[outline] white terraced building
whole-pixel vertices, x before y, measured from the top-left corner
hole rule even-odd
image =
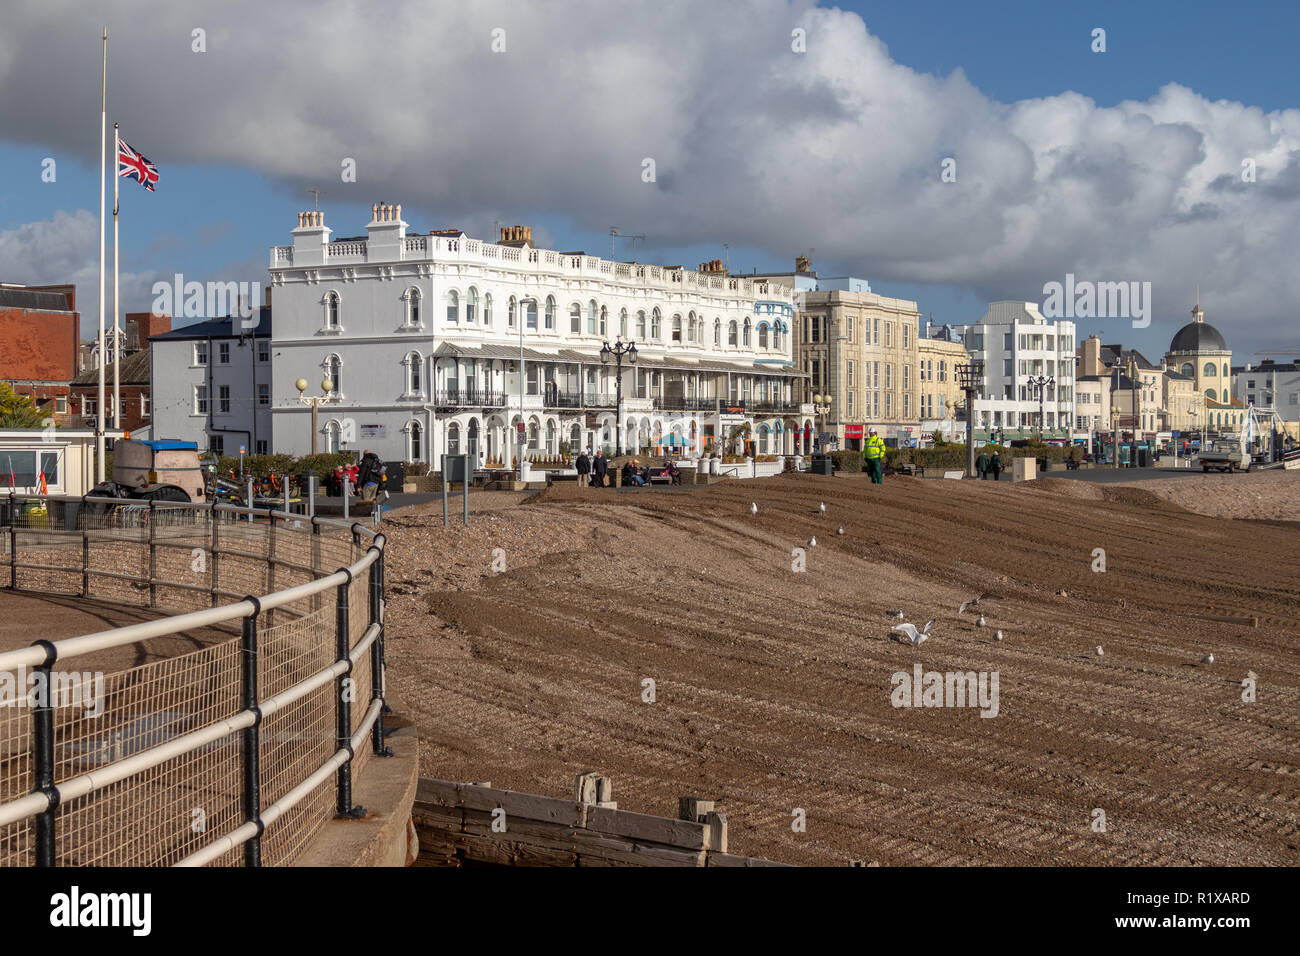
[[[753,453],[793,453],[812,429],[812,408],[797,403],[790,331],[794,308],[790,291],[767,282],[729,276],[716,261],[691,271],[536,249],[528,227],[504,227],[497,243],[470,238],[456,229],[409,236],[399,206],[376,205],[365,238],[332,241],[321,212],[300,213],[293,244],[270,249],[274,325],[273,426],[276,451],[303,454],[311,449],[310,409],[300,401],[295,381],[308,380],[307,395],[318,395],[325,379],[332,387],[318,417],[318,446],[321,451],[371,449],[386,460],[439,462],[441,453],[468,453],[478,467],[516,464],[518,425],[523,422],[528,457],[591,449],[661,452],[675,446],[688,457],[722,445],[739,449],[749,427]],[[614,362],[601,362],[603,344],[636,343],[638,363],[622,367],[620,407]]]

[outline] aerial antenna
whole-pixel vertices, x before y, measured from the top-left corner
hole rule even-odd
[[[610,226],[609,231],[611,238],[611,260],[616,259],[615,246],[615,242],[616,238],[620,238],[629,239],[633,241],[632,252],[633,258],[635,258],[636,240],[643,240],[647,237],[643,234],[625,235],[620,233],[617,227]]]
[[[729,243],[723,243],[724,251],[724,265],[728,272],[730,271],[729,266]]]
[[[320,191],[319,189],[309,188],[304,191],[313,195],[314,199],[314,211],[319,209],[318,203]]]

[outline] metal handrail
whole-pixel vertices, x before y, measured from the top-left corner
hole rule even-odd
[[[184,865],[214,860],[235,847],[244,846],[246,865],[260,866],[260,843],[263,830],[333,774],[337,774],[339,813],[351,815],[360,809],[351,807],[351,765],[355,751],[370,734],[376,756],[391,756],[384,744],[383,555],[386,537],[355,523],[311,517],[314,538],[322,525],[350,532],[354,548],[368,535],[372,545],[352,564],[312,581],[230,604],[52,642],[39,641],[27,648],[0,654],[0,669],[35,667],[48,678],[56,661],[184,631],[242,619],[243,623],[243,707],[234,714],[183,735],[143,749],[105,767],[55,782],[53,761],[54,731],[49,695],[32,710],[33,792],[0,805],[0,826],[35,817],[37,864],[54,866],[55,848],[54,816],[60,803],[90,794],[237,733],[244,733],[245,824],[180,861]],[[335,680],[339,685],[368,651],[371,656],[371,696],[365,717],[355,733],[345,734],[351,727],[350,694],[337,694],[338,749],[316,770],[270,807],[260,808],[260,745],[258,733],[261,720]],[[266,699],[257,694],[257,619],[264,613],[333,589],[338,592],[335,662]],[[199,514],[234,513],[249,519],[264,516],[272,543],[277,520],[302,521],[302,517],[284,511],[223,504],[198,505],[176,502],[148,502],[150,562],[149,575],[113,575],[151,586],[151,606],[155,584],[172,585],[155,574],[156,525],[152,519],[159,509],[186,510]],[[369,625],[354,646],[350,640],[349,584],[366,572],[369,577]],[[40,535],[77,537],[83,541],[81,576],[85,587],[89,570],[88,530],[72,531],[40,528]],[[15,586],[17,562],[15,492],[9,495],[11,588]],[[40,500],[127,506],[130,499],[44,496]],[[218,525],[213,524],[213,557],[217,558]],[[276,564],[273,554],[256,558]],[[212,591],[217,594],[215,573]]]

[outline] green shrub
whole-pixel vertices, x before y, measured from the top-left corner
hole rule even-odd
[[[836,468],[841,471],[850,472],[861,472],[863,463],[860,452],[853,450],[835,450],[830,453]]]

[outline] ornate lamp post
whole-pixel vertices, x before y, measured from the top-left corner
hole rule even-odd
[[[957,365],[955,369],[960,386],[965,394],[966,420],[966,477],[974,477],[974,467],[973,428],[975,394],[982,383],[984,365],[982,361],[974,360],[967,363]]]
[[[617,337],[613,347],[605,341],[599,354],[602,365],[608,365],[612,359],[616,367],[616,457],[621,457],[623,453],[622,439],[623,435],[623,419],[621,389],[621,373],[623,358],[626,354],[630,366],[636,366],[638,358],[635,342],[623,343]]]
[[[1040,408],[1038,427],[1039,439],[1041,440],[1045,420],[1044,415],[1044,400],[1046,387],[1055,385],[1054,377],[1039,375],[1028,377],[1027,382],[1032,394],[1036,392]]]
[[[1111,414],[1112,420],[1114,468],[1119,469],[1120,428],[1119,425],[1119,409],[1117,398],[1112,396]]]
[[[311,453],[314,457],[318,452],[318,409],[319,405],[329,400],[329,394],[333,389],[333,382],[327,377],[320,382],[323,395],[319,396],[310,396],[304,395],[309,382],[304,378],[296,379],[295,386],[299,393],[298,400],[303,404],[311,407]]]
[[[830,410],[832,403],[832,396],[828,394],[824,394],[817,393],[812,396],[812,402],[814,406],[814,414],[821,418],[821,427],[818,432],[816,447],[819,452],[823,452],[822,441],[825,430],[825,419]]]

